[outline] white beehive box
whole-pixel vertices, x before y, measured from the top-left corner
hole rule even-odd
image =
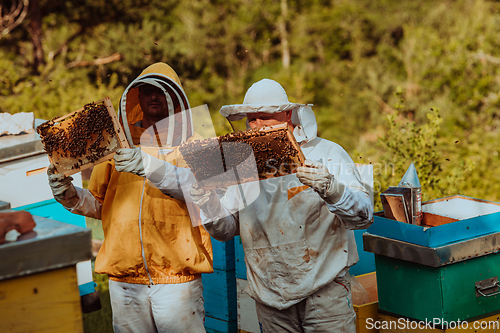
[[[43,149],[43,146],[37,133],[30,133],[28,134],[0,136],[0,201],[4,201],[10,203],[11,208],[15,208],[51,199],[53,198],[48,182],[46,171],[49,164],[49,160]],[[73,185],[82,187],[82,181],[81,174],[74,174]],[[45,120],[35,119],[35,127],[44,122]]]
[[[50,163],[48,157],[44,152],[40,137],[36,132],[26,134],[0,136],[0,200],[10,204],[10,208],[14,209],[20,207],[31,205],[54,199],[48,182],[47,169]],[[83,285],[92,282],[92,270],[90,260],[77,263],[77,271],[78,285]],[[77,173],[72,175],[74,185],[78,187],[82,187],[82,180],[81,173]],[[44,120],[39,119],[35,119],[35,127],[44,122]],[[82,221],[85,226],[84,217],[75,216],[75,220]],[[60,210],[65,210],[61,205]]]

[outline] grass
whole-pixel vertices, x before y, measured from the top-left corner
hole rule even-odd
[[[86,222],[87,228],[91,229],[92,233],[92,239],[100,240],[104,240],[104,236],[102,228],[102,224],[101,220],[86,217]]]
[[[108,332],[113,333],[112,320],[112,313],[111,309],[107,275],[97,274],[94,273],[93,277],[94,281],[97,285],[96,289],[99,292],[101,305],[101,310],[100,310],[85,314],[83,314],[84,332],[87,333],[106,333]]]
[[[87,333],[106,333],[108,332],[113,333],[112,320],[112,314],[110,300],[108,280],[108,275],[98,274],[94,272],[93,276],[93,280],[97,285],[96,289],[99,293],[101,305],[101,310],[95,311],[87,314],[83,314],[84,332]],[[102,228],[102,224],[100,220],[90,218],[86,218],[87,228],[92,229],[92,239],[103,240],[104,236]],[[92,260],[92,270],[94,271],[94,260]]]

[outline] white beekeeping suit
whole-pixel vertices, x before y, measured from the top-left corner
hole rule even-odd
[[[247,92],[243,104],[222,107],[219,113],[231,120],[240,119],[248,113],[262,112],[273,113],[292,110],[293,133],[300,145],[306,159],[321,162],[333,177],[332,182],[338,190],[329,196],[321,196],[312,188],[303,184],[295,174],[265,180],[252,184],[242,184],[243,192],[238,186],[230,187],[220,201],[220,205],[212,205],[212,213],[203,215],[205,228],[216,239],[226,241],[239,234],[244,248],[248,282],[247,293],[256,301],[260,324],[266,329],[265,315],[270,316],[269,308],[283,311],[334,285],[339,289],[333,293],[347,293],[341,297],[345,303],[333,301],[324,305],[330,311],[340,311],[345,318],[327,328],[335,330],[340,325],[350,333],[354,323],[347,269],[358,261],[353,229],[367,228],[373,222],[373,208],[368,192],[361,183],[358,171],[352,160],[342,147],[330,141],[317,137],[317,126],[314,114],[309,105],[290,103],[283,88],[275,81],[265,79],[254,84]],[[247,206],[241,204],[242,193],[249,197],[256,193],[258,198],[253,198]],[[268,326],[268,330],[272,330],[274,326]],[[319,313],[324,310],[317,308]]]

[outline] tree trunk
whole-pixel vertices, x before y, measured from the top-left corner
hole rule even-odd
[[[278,26],[281,38],[282,54],[282,63],[284,68],[288,68],[290,65],[290,53],[288,41],[288,33],[286,27],[287,18],[288,14],[288,9],[287,0],[281,0],[281,16],[278,22]]]
[[[42,43],[41,38],[42,40],[42,15],[39,3],[39,0],[32,0],[31,5],[31,15],[30,23],[28,29],[27,29],[31,36],[33,45],[33,52],[34,56],[33,63],[33,71],[36,75],[39,73],[38,69],[40,65],[46,64],[45,63],[43,55]]]

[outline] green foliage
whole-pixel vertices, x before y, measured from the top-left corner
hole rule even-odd
[[[500,200],[500,179],[498,149],[500,109],[500,5],[499,1],[463,0],[440,2],[429,0],[404,1],[294,0],[266,1],[231,0],[227,1],[192,0],[114,0],[56,1],[43,0],[31,8],[25,22],[0,39],[0,112],[33,111],[38,118],[50,118],[68,113],[82,107],[85,103],[110,96],[116,109],[123,90],[146,66],[159,61],[169,63],[178,73],[193,107],[207,103],[218,135],[230,131],[228,123],[217,113],[222,105],[241,103],[246,90],[254,82],[267,77],[281,82],[291,101],[314,104],[320,136],[339,143],[349,152],[357,152],[356,161],[376,164],[393,163],[396,169],[380,181],[383,186],[394,185],[413,159],[422,181],[424,199],[458,193],[491,200]],[[283,57],[287,50],[290,55],[290,64],[286,67]],[[404,98],[404,108],[394,107]],[[36,47],[36,32],[41,48]],[[387,126],[387,115],[392,123]]]
[[[388,130],[379,140],[386,147],[386,152],[380,158],[378,163],[374,168],[375,180],[378,192],[383,192],[390,186],[397,186],[410,164],[414,162],[422,189],[422,201],[455,194],[463,194],[465,176],[474,169],[474,163],[462,161],[455,164],[445,163],[451,160],[442,149],[447,147],[439,136],[442,119],[438,109],[431,108],[427,115],[427,121],[419,125],[413,120],[409,119],[404,104],[403,94],[400,89],[396,94],[400,99],[400,103],[395,106],[395,112],[387,116]],[[376,209],[382,209],[378,195],[376,201]]]
[[[96,79],[91,84],[86,72],[76,68],[73,73],[68,73],[62,65],[55,65],[51,68],[48,68],[40,75],[26,77],[18,80],[13,83],[0,84],[0,90],[9,90],[9,94],[0,97],[0,111],[16,113],[17,112],[35,112],[36,118],[49,119],[67,114],[75,110],[82,108],[85,103],[99,100],[107,96],[118,102],[122,89],[116,87],[116,74],[109,78],[107,85],[103,84],[97,68]],[[15,80],[15,75],[8,78],[13,81]]]

